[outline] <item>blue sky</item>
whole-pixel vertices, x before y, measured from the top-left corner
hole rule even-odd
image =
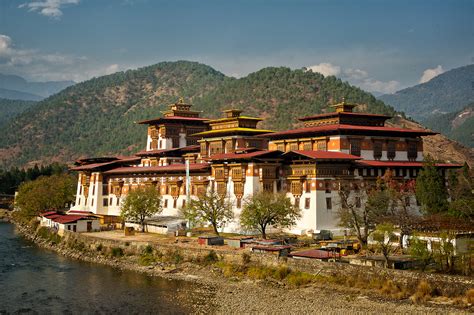
[[[245,1],[203,0],[1,0],[0,5],[0,72],[20,75],[30,80],[55,80],[70,79],[78,81],[113,72],[152,64],[162,61],[186,59],[205,63],[228,75],[239,77],[267,66],[307,67],[327,75],[332,74],[370,91],[390,92],[425,81],[444,71],[474,62],[474,1],[393,1],[369,0],[365,1],[251,0]]]

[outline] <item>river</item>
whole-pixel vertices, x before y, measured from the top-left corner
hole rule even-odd
[[[189,312],[191,303],[204,303],[205,299],[199,296],[203,291],[198,286],[188,282],[156,278],[133,272],[125,271],[120,271],[110,267],[78,261],[60,256],[53,252],[39,248],[15,233],[14,225],[0,222],[0,314],[9,313],[36,314],[145,314],[152,313],[181,314]]]

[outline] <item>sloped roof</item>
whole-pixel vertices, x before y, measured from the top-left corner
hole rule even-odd
[[[131,174],[142,173],[148,173],[171,172],[186,172],[186,164],[173,164],[165,166],[159,166],[137,167],[121,167],[109,170],[104,172],[106,174],[125,174],[129,173]],[[189,165],[190,171],[198,171],[205,170],[209,168],[209,163],[193,163]]]
[[[351,155],[346,153],[331,151],[321,151],[299,150],[293,150],[295,151],[290,151],[283,154],[283,156],[287,156],[294,155],[294,154],[303,156],[316,160],[360,160],[361,158],[362,157]]]
[[[284,153],[283,152],[276,150],[263,150],[261,151],[256,151],[248,153],[228,153],[211,155],[208,159],[209,160],[228,160],[241,159],[245,159],[258,158],[256,157],[262,158],[266,156],[273,155],[277,157]]]

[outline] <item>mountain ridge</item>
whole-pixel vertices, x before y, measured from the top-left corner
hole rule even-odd
[[[0,94],[0,97],[5,98],[24,100],[39,100],[47,97],[58,92],[63,89],[74,84],[74,81],[55,81],[33,82],[28,81],[22,77],[15,75],[8,75],[0,73],[0,89],[8,90],[11,94],[14,92],[18,94],[16,98],[10,97],[6,97],[5,94]],[[20,98],[22,93],[33,95],[38,99],[26,99]]]
[[[220,111],[231,107],[244,109],[247,114],[264,118],[261,127],[279,130],[296,127],[299,123],[295,118],[330,111],[328,105],[340,101],[344,96],[348,102],[366,104],[357,110],[390,115],[398,115],[393,108],[376,99],[373,95],[332,76],[328,77],[302,69],[294,70],[284,67],[267,67],[240,79],[229,77],[210,67],[196,62],[178,61],[160,63],[134,70],[130,70],[85,81],[69,87],[35,105],[13,119],[6,127],[9,132],[0,139],[0,160],[4,166],[40,164],[46,162],[70,162],[80,157],[116,154],[131,154],[143,148],[145,140],[146,128],[133,122],[159,116],[161,111],[180,97],[194,105],[194,109],[204,111],[204,116],[211,118],[220,116]]]

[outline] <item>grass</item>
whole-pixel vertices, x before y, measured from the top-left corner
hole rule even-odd
[[[124,256],[124,252],[122,248],[118,247],[112,247],[111,250],[111,256],[114,257],[120,257]]]
[[[426,302],[430,300],[432,297],[433,289],[430,284],[427,281],[424,280],[420,281],[417,287],[415,293],[409,298],[415,303]]]

